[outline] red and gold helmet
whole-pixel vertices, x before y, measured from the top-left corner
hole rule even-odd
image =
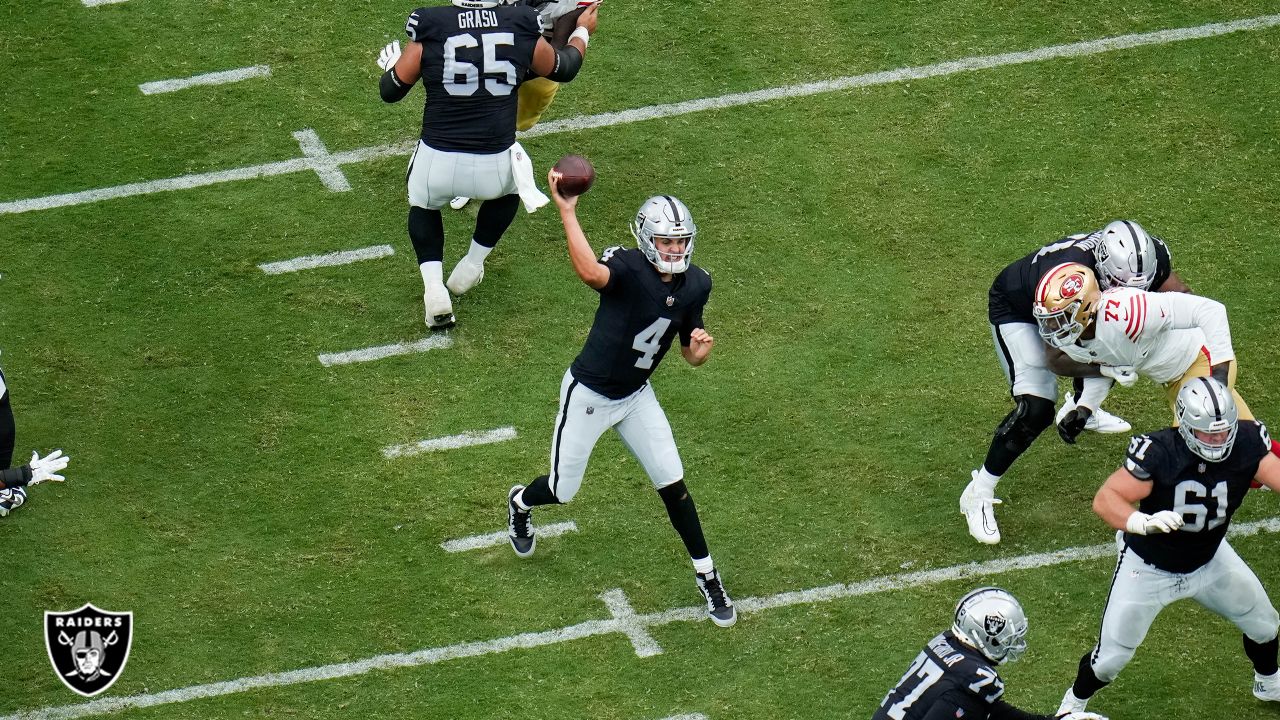
[[[1060,348],[1074,343],[1093,320],[1101,292],[1095,273],[1086,266],[1078,263],[1064,263],[1053,268],[1042,277],[1036,289],[1033,305],[1033,314],[1037,322],[1040,335],[1050,345]]]

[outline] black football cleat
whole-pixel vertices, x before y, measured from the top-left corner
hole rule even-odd
[[[697,585],[707,603],[707,612],[709,617],[717,626],[728,627],[736,624],[736,611],[731,600],[724,588],[718,572],[714,570],[707,574],[697,573],[696,578]]]
[[[536,543],[536,535],[531,520],[531,511],[521,510],[515,501],[516,496],[524,489],[524,485],[515,485],[510,489],[508,497],[508,535],[512,548],[519,557],[528,557],[533,554]]]

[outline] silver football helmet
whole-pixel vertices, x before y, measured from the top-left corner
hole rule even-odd
[[[639,248],[653,265],[662,273],[683,273],[689,268],[697,229],[688,209],[681,201],[670,195],[661,195],[649,198],[641,206],[631,227]],[[655,242],[659,238],[681,238],[686,240],[682,253],[675,255],[660,252]]]
[[[1213,377],[1192,378],[1184,384],[1178,393],[1175,409],[1180,434],[1193,453],[1210,462],[1220,462],[1230,454],[1238,429],[1238,410],[1231,390]],[[1222,440],[1214,443],[1197,436],[1196,431],[1215,434],[1227,433]]]
[[[1015,661],[1025,652],[1027,644],[1025,638],[1028,628],[1026,616],[1019,602],[1007,591],[994,587],[984,587],[973,590],[963,597],[956,606],[952,632],[964,642],[976,648],[991,661],[998,664]]]
[[[1157,258],[1155,243],[1151,237],[1137,222],[1129,220],[1118,220],[1110,223],[1101,230],[1094,249],[1096,272],[1103,290],[1115,287],[1130,287],[1149,291],[1156,276]]]

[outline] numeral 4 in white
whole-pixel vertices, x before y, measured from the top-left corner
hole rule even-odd
[[[660,317],[635,336],[632,348],[641,353],[641,357],[635,362],[635,366],[642,369],[652,369],[654,362],[654,356],[661,348],[660,339],[671,323],[671,319]]]

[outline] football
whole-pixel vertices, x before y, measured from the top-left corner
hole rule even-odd
[[[591,162],[581,155],[568,155],[561,158],[555,165],[553,169],[562,174],[558,184],[559,192],[566,197],[578,196],[588,191],[594,182],[596,174]]]

